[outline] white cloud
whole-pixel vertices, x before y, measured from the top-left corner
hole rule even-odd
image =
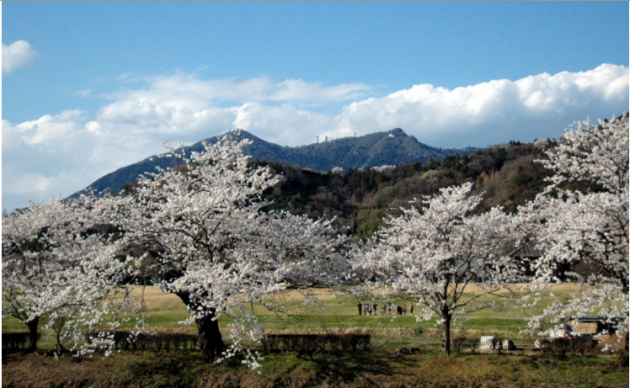
[[[3,120],[3,200],[7,208],[23,206],[25,198],[44,199],[60,191],[64,197],[86,186],[104,174],[162,151],[161,140],[182,141],[188,144],[223,133],[235,126],[247,130],[268,141],[284,145],[300,145],[314,142],[316,135],[337,138],[399,127],[425,144],[446,147],[482,146],[514,140],[531,141],[535,138],[557,137],[572,122],[586,117],[605,118],[628,110],[628,67],[605,64],[585,72],[532,75],[515,81],[503,79],[452,89],[426,84],[415,85],[379,98],[364,98],[371,88],[360,83],[326,86],[301,80],[287,80],[275,83],[264,77],[240,81],[230,80],[203,80],[194,75],[179,73],[143,79],[141,88],[124,90],[109,96],[106,104],[93,114],[76,110],[70,110],[14,125]],[[323,114],[316,109],[319,105],[334,106],[337,112]]]
[[[218,100],[216,101],[262,102],[271,101],[276,102],[291,101],[295,102],[304,101],[339,101],[358,98],[370,89],[367,85],[359,83],[345,84],[329,87],[324,87],[318,82],[310,83],[300,79],[290,79],[277,83],[272,82],[269,78],[265,77],[254,78],[238,82],[234,79],[202,80],[195,74],[187,74],[180,71],[174,74],[151,77],[147,77],[148,88],[134,91],[126,91],[113,95],[115,99],[130,99],[142,101],[146,100],[177,105],[184,104],[189,107],[196,107],[200,103],[204,104],[208,101]]]
[[[23,40],[19,40],[7,46],[4,42],[2,45],[2,74],[8,74],[15,70],[26,66],[35,64],[35,59],[38,54],[31,46],[29,43]]]
[[[178,136],[181,141],[190,142],[223,132],[236,126],[256,132],[259,136],[292,145],[301,144],[314,138],[315,125],[325,123],[324,128],[330,129],[334,122],[333,117],[329,117],[300,108],[301,104],[307,103],[311,105],[336,103],[361,96],[370,88],[363,84],[344,84],[328,87],[298,79],[291,79],[276,83],[265,77],[250,79],[238,82],[232,79],[210,80],[199,79],[196,75],[179,72],[169,75],[146,78],[147,88],[126,90],[107,96],[113,101],[100,109],[96,120],[105,127],[117,128],[124,127],[137,134],[142,133],[162,134],[162,136]],[[289,133],[295,130],[301,131],[298,135]]]
[[[607,118],[628,110],[628,67],[605,64],[592,70],[572,73],[562,72],[555,75],[542,74],[526,77],[516,81],[496,80],[451,90],[427,84],[415,85],[409,89],[402,90],[381,98],[372,98],[348,104],[337,118],[337,129],[329,134],[345,134],[355,131],[362,133],[372,132],[377,125],[385,129],[399,127],[426,143],[445,147],[482,146],[514,139],[530,141],[536,138],[556,137],[571,122],[591,116],[595,118]]]

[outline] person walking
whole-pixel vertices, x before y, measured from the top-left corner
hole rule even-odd
[[[392,313],[392,306],[391,302],[388,302],[388,315],[390,315],[391,317]]]
[[[358,312],[360,317],[362,314],[362,304],[359,300],[358,306],[357,306],[358,308]]]
[[[412,304],[410,304],[410,315],[413,315],[414,307],[414,305]]]

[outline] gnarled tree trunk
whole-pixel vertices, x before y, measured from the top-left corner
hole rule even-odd
[[[209,361],[213,361],[220,357],[225,348],[217,319],[215,319],[216,315],[215,309],[211,309],[207,311],[205,316],[195,319],[198,331],[198,344],[205,360]],[[193,313],[197,311],[197,306],[190,301],[189,294],[181,292],[177,294]]]
[[[215,317],[214,310],[210,313],[202,318],[196,320],[198,331],[198,343],[205,359],[209,361],[213,361],[219,357],[220,357],[225,348],[220,331],[218,321]]]

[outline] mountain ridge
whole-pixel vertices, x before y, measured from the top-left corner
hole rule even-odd
[[[295,147],[282,146],[264,140],[244,130],[229,132],[239,140],[248,139],[254,142],[243,150],[253,161],[258,160],[293,165],[320,171],[328,171],[336,167],[341,167],[345,170],[360,168],[366,169],[386,165],[395,165],[418,161],[424,163],[430,159],[442,159],[447,156],[456,154],[469,155],[480,149],[471,147],[460,149],[444,149],[429,146],[418,141],[415,137],[407,135],[402,129],[396,128],[389,131],[374,133],[357,137],[347,137]],[[177,158],[161,158],[154,155],[138,162],[118,169],[98,179],[84,189],[72,195],[73,198],[79,193],[92,190],[97,194],[108,192],[120,192],[125,185],[134,182],[142,174],[155,171],[156,167],[165,168],[172,168],[179,164]],[[190,146],[183,146],[186,152],[203,150],[203,142],[214,143],[224,135],[219,135],[202,140]]]

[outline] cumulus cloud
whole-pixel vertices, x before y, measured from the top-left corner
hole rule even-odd
[[[104,128],[98,121],[88,120],[89,116],[85,112],[77,110],[69,110],[56,115],[45,115],[40,118],[15,125],[6,120],[2,120],[3,186],[3,207],[10,209],[26,206],[26,200],[43,200],[59,194],[65,197],[85,187],[99,177],[121,167],[136,162],[143,157],[163,151],[159,143],[163,138],[158,134],[149,138],[124,132],[124,128]]]
[[[529,141],[560,135],[566,126],[589,115],[593,118],[607,118],[628,110],[628,67],[605,64],[588,71],[532,75],[515,81],[504,79],[451,89],[423,83],[379,98],[367,97],[371,89],[363,84],[347,84],[328,86],[294,79],[276,82],[264,77],[242,80],[204,80],[193,74],[178,73],[148,78],[137,78],[127,86],[142,82],[140,88],[123,90],[107,96],[104,105],[94,113],[71,110],[16,124],[3,121],[3,201],[8,209],[24,205],[24,198],[42,199],[60,191],[65,196],[85,187],[104,174],[162,151],[161,140],[181,141],[187,144],[221,134],[234,127],[245,129],[268,141],[291,146],[313,143],[317,135],[332,138],[362,134],[399,127],[428,145],[446,147],[483,146],[515,140]],[[325,113],[317,108],[326,105]]]
[[[553,75],[545,73],[526,77],[515,81],[505,80],[495,80],[470,86],[448,89],[427,84],[415,85],[409,89],[398,91],[382,98],[372,98],[348,104],[337,118],[337,129],[330,132],[342,135],[355,131],[363,134],[366,128],[373,132],[375,123],[384,128],[399,127],[426,143],[448,147],[483,146],[513,139],[531,141],[535,138],[554,137],[573,121],[591,116],[595,118],[607,118],[628,110],[628,67],[605,64],[592,70],[581,72],[563,72]]]
[[[293,145],[301,144],[314,138],[318,125],[329,130],[334,123],[333,117],[318,114],[300,106],[307,103],[311,108],[320,104],[340,103],[347,100],[361,97],[369,90],[368,86],[360,83],[325,86],[318,82],[310,83],[300,79],[291,79],[276,83],[265,77],[248,79],[238,82],[233,79],[203,80],[192,74],[177,72],[176,74],[145,78],[148,87],[135,90],[125,90],[108,96],[112,101],[97,112],[97,121],[105,127],[125,128],[136,133],[148,133],[178,136],[181,141],[196,141],[235,127],[250,130],[267,139]]]
[[[26,66],[35,64],[35,59],[38,53],[33,49],[29,43],[23,40],[19,40],[9,45],[2,44],[2,74],[8,74],[18,69]]]

